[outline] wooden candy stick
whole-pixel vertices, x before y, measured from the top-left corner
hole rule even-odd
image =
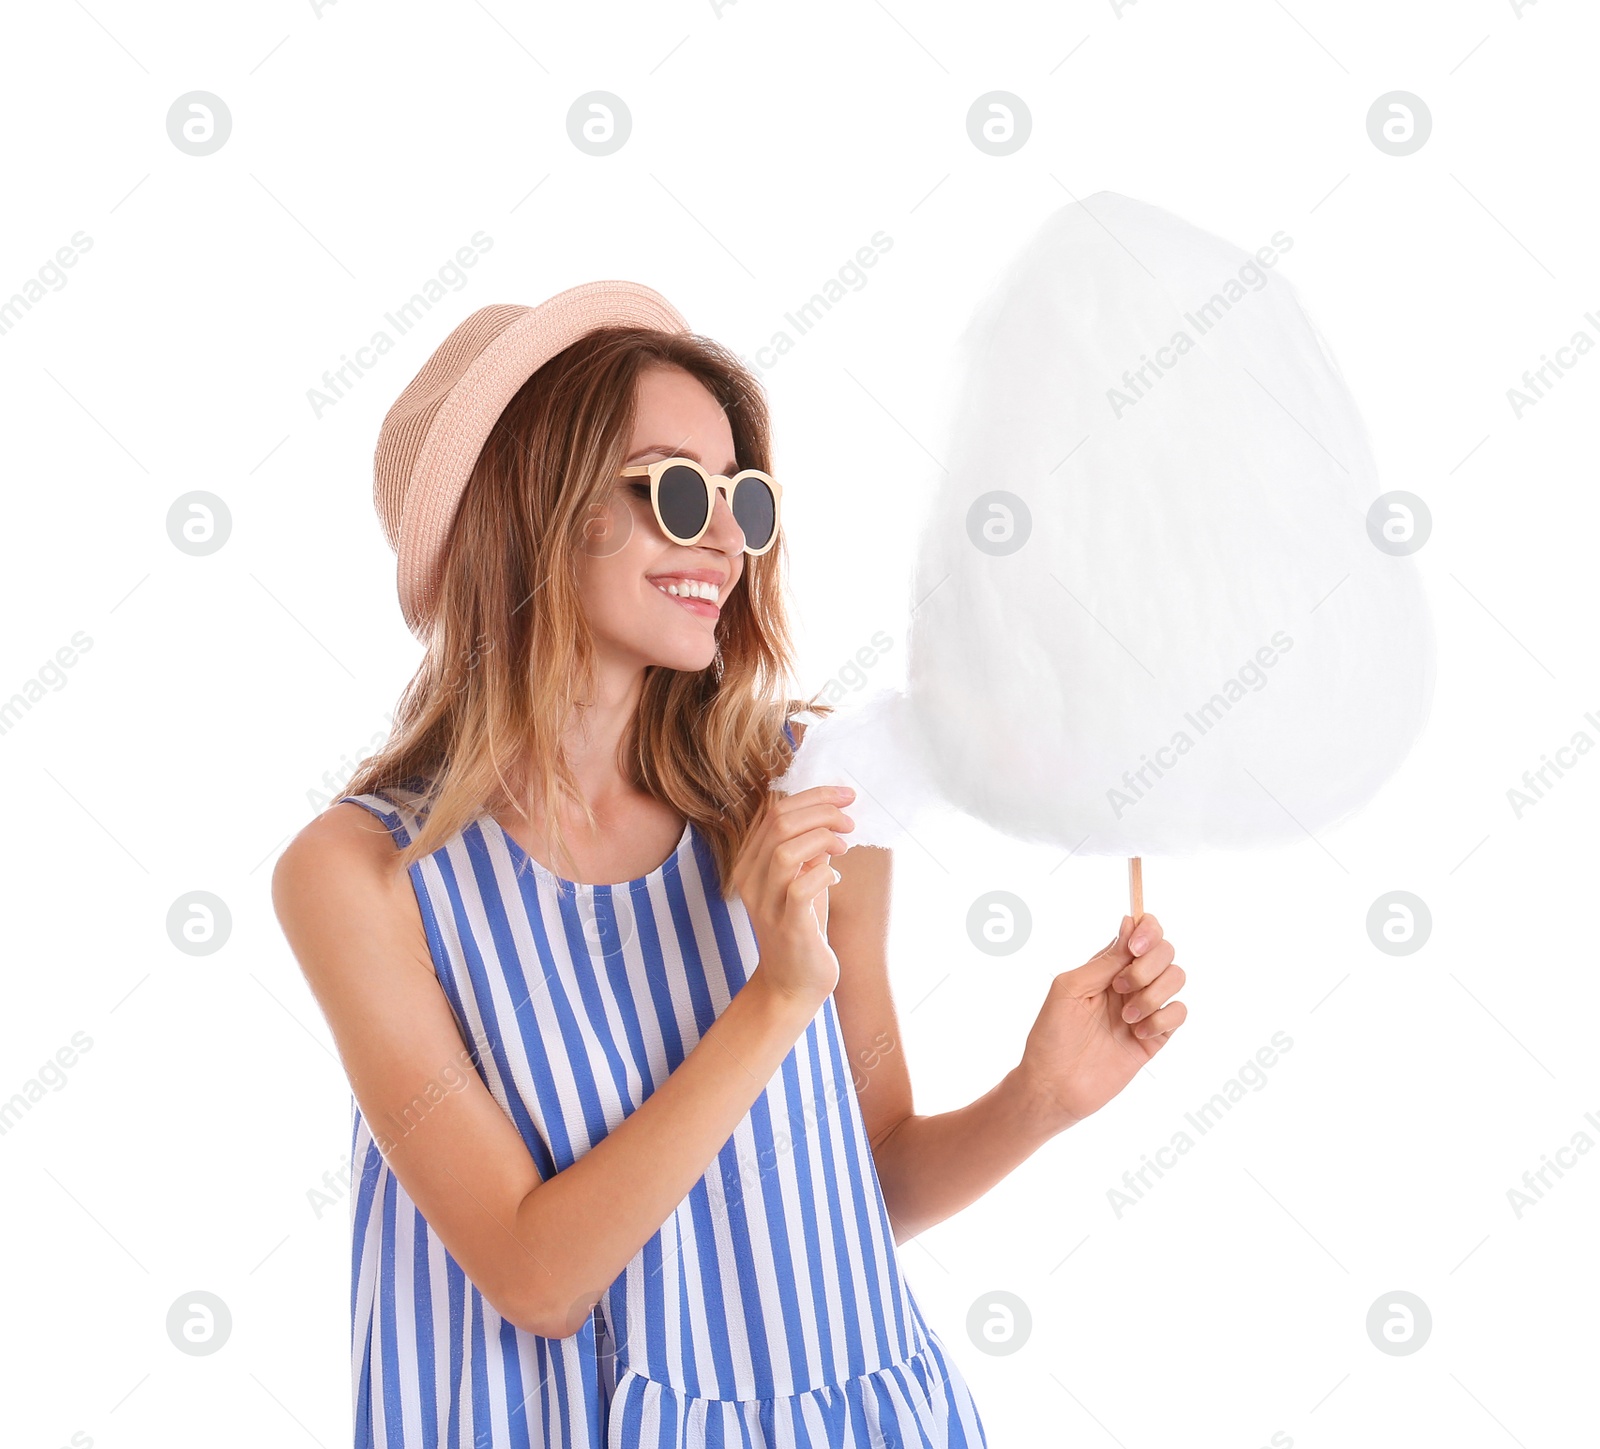
[[[1132,922],[1136,925],[1143,912],[1142,873],[1141,857],[1133,857],[1128,860],[1130,906]]]

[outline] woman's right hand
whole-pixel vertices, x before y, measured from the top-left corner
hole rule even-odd
[[[841,833],[854,829],[854,821],[841,809],[856,793],[848,786],[817,786],[786,796],[772,795],[747,838],[730,879],[750,918],[759,949],[757,976],[787,997],[819,1008],[838,983],[839,964],[827,940],[828,889],[838,878],[830,859],[850,848]]]

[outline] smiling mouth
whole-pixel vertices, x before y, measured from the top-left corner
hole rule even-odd
[[[658,592],[671,603],[698,615],[713,620],[719,617],[720,611],[719,603],[706,594],[720,594],[721,590],[716,585],[669,576],[650,581]]]
[[[721,614],[718,606],[705,599],[691,596],[676,596],[668,594],[663,590],[657,590],[669,604],[679,607],[704,618],[715,619]]]

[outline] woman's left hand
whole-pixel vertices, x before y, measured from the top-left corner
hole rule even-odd
[[[1039,1108],[1053,1131],[1060,1131],[1099,1109],[1126,1086],[1136,1072],[1171,1039],[1188,1015],[1185,1004],[1171,999],[1187,980],[1157,919],[1147,912],[1136,922],[1125,916],[1116,939],[1083,966],[1056,975],[1027,1041],[1018,1073],[1032,1103]]]

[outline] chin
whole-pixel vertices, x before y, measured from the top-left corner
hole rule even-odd
[[[715,658],[717,645],[714,637],[708,631],[702,639],[671,639],[656,634],[640,643],[637,652],[652,665],[680,672],[698,672],[710,666]]]

